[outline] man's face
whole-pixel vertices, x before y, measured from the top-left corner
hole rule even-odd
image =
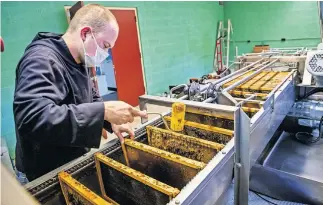
[[[119,30],[117,23],[113,21],[114,22],[107,23],[106,25],[101,31],[97,32],[93,32],[93,37],[91,33],[93,29],[88,29],[85,34],[84,45],[85,51],[89,56],[94,56],[96,53],[97,45],[101,48],[108,52],[108,49],[113,48],[113,45],[114,46],[118,36]],[[84,63],[84,51],[82,52],[81,53],[82,60]]]

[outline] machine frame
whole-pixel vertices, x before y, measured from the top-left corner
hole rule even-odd
[[[295,101],[296,96],[294,86],[296,78],[296,70],[292,70],[282,82],[268,94],[267,98],[264,103],[262,108],[250,119],[239,106],[228,106],[237,109],[234,120],[234,137],[234,146],[229,150],[236,154],[230,158],[234,162],[227,161],[219,171],[215,166],[206,173],[203,169],[198,175],[209,175],[210,179],[208,179],[209,183],[205,182],[198,177],[193,179],[170,204],[202,204],[206,203],[205,199],[209,199],[211,195],[218,200],[223,193],[219,194],[214,194],[218,192],[214,188],[213,183],[221,181],[220,178],[215,177],[213,182],[211,176],[215,174],[220,177],[222,172],[227,169],[226,165],[233,163],[235,176],[234,180],[235,186],[235,204],[248,204],[248,196],[250,169],[256,162],[258,158],[285,117]],[[140,97],[140,109],[145,110],[149,104],[171,107],[172,103],[179,102],[205,107],[222,106],[229,107],[224,105],[214,104],[211,102],[195,102],[183,99],[178,99],[146,95]],[[191,106],[186,112],[196,112]],[[211,166],[212,162],[219,156],[216,156],[207,166]],[[223,185],[225,190],[231,182]],[[202,189],[207,190],[203,192],[197,191]],[[222,116],[222,113],[217,114]],[[225,159],[220,160],[225,162]],[[271,61],[276,62],[277,60]]]
[[[257,166],[257,161],[270,141],[295,101],[296,97],[297,71],[293,69],[267,96],[264,100],[261,108],[251,119],[243,110],[242,103],[256,101],[250,98],[242,99],[238,102],[227,92],[249,79],[244,79],[235,84],[229,89],[222,90],[220,86],[215,86],[216,96],[209,97],[202,102],[197,102],[189,100],[187,94],[178,99],[145,95],[140,97],[140,110],[146,110],[148,104],[152,104],[170,107],[176,102],[181,102],[185,104],[187,112],[219,117],[220,116],[234,120],[234,136],[225,146],[207,165],[204,169],[197,174],[180,192],[180,193],[168,203],[173,205],[186,204],[221,204],[225,192],[232,182],[234,174],[235,204],[248,204],[248,196],[250,173],[251,168]],[[112,153],[121,149],[120,143],[116,141],[111,141],[105,145],[105,147],[95,152],[91,152],[27,184],[25,187],[34,196],[39,199],[44,199],[50,192],[54,190],[58,183],[57,174],[63,170],[72,175],[79,173],[83,170],[94,165],[94,153],[99,152],[108,156]],[[214,85],[222,85],[226,82],[235,78],[249,68],[257,63],[267,60],[270,65],[278,62],[300,62],[305,61],[304,56],[275,56],[267,59],[262,56],[245,56],[239,59],[241,68],[236,72],[217,80],[213,81]],[[142,125],[134,132],[137,140],[146,134],[146,125],[160,125],[163,121],[158,117],[148,122],[142,119]],[[268,63],[258,68],[258,74],[264,68]],[[206,92],[208,87],[203,87],[200,92]],[[220,98],[220,102],[228,105],[215,104]],[[164,116],[169,115],[171,112],[165,112]]]

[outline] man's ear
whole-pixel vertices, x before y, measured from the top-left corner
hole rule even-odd
[[[80,36],[83,42],[84,42],[87,36],[87,35],[91,35],[91,27],[86,26],[88,27],[83,27],[80,32]]]

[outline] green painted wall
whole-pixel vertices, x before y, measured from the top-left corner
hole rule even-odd
[[[264,44],[268,44],[272,47],[293,47],[300,46],[309,47],[313,46],[316,47],[320,41],[320,29],[318,9],[318,5],[316,1],[307,1],[301,2],[297,1],[279,2],[225,2],[224,7],[224,16],[225,20],[230,19],[232,23],[234,31],[233,36],[234,43],[230,44],[232,45],[230,50],[231,54],[235,52],[235,46],[238,46],[239,54],[252,52],[254,45]],[[281,38],[286,38],[286,41],[282,43]],[[247,43],[248,39],[252,42]]]
[[[177,84],[187,82],[190,77],[200,76],[211,71],[213,66],[213,60],[217,22],[223,18],[223,7],[219,6],[218,2],[97,2],[106,6],[117,7],[137,7],[138,16],[147,86],[147,90],[149,94],[153,94],[160,93],[168,89],[168,84]],[[1,2],[1,35],[5,42],[5,52],[1,54],[1,134],[7,141],[11,157],[14,157],[14,151],[16,140],[15,135],[12,104],[14,90],[15,68],[25,48],[39,31],[48,31],[52,32],[63,33],[67,27],[66,16],[63,7],[65,5],[71,5],[76,2]]]

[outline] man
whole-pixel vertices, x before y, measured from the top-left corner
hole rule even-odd
[[[74,16],[65,34],[61,35],[50,33],[38,33],[26,50],[16,69],[16,85],[13,105],[14,109],[17,139],[16,150],[16,166],[19,171],[25,173],[29,181],[34,179],[88,152],[90,148],[95,148],[99,147],[103,127],[109,131],[114,131],[122,142],[122,132],[126,132],[133,138],[134,134],[128,123],[132,122],[135,116],[146,117],[146,113],[140,111],[121,101],[103,102],[96,92],[90,79],[88,67],[97,66],[106,58],[108,49],[113,47],[116,41],[119,30],[115,17],[105,8],[99,5],[90,4],[81,8]]]

